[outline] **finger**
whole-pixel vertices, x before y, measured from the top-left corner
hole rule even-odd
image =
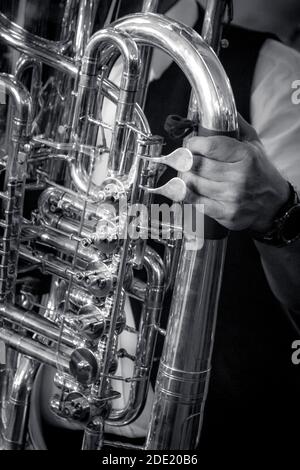
[[[251,142],[255,141],[259,141],[259,138],[255,129],[239,114],[238,115],[239,130],[240,140],[245,141]]]
[[[187,146],[193,154],[201,155],[216,161],[232,163],[237,162],[243,159],[245,154],[244,151],[244,145],[246,144],[240,142],[236,139],[230,137],[218,136],[212,137],[191,137],[187,143]]]
[[[193,165],[191,171],[197,175],[210,180],[222,182],[225,181],[233,182],[236,181],[236,173],[235,169],[234,164],[230,164],[210,159],[202,155],[194,154]]]
[[[187,192],[186,196],[185,203],[190,204],[194,204],[197,209],[197,205],[203,205],[204,210],[199,208],[199,212],[204,212],[204,214],[218,221],[222,219],[224,215],[224,209],[222,205],[217,201],[212,200],[204,196],[198,196],[195,192],[188,188],[187,187]]]
[[[200,196],[204,196],[217,201],[223,201],[230,200],[230,188],[231,186],[227,183],[210,180],[202,177],[191,172],[189,172],[182,176],[186,183],[187,187],[193,191]]]

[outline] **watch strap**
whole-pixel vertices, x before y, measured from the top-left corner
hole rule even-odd
[[[296,190],[292,184],[288,182],[290,189],[290,194],[288,200],[280,209],[277,213],[272,224],[272,228],[268,231],[264,233],[255,232],[251,231],[251,235],[253,239],[266,244],[278,247],[285,246],[299,238],[297,237],[292,240],[286,241],[282,236],[282,228],[286,220],[289,216],[289,211],[295,206],[300,203],[299,196]],[[300,239],[300,232],[299,237]]]

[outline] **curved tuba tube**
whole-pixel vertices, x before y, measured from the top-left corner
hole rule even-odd
[[[157,379],[155,400],[146,447],[150,449],[194,449],[198,443],[209,379],[216,316],[226,248],[226,232],[212,225],[200,250],[191,249],[189,240],[184,238],[177,272],[165,343]],[[153,44],[169,54],[180,67],[190,81],[195,99],[194,103],[195,109],[190,109],[190,113],[199,118],[199,136],[205,127],[206,135],[224,134],[233,135],[238,129],[236,108],[230,85],[218,60],[209,47],[194,31],[179,24],[174,23],[170,24],[167,19],[151,15],[145,17],[138,15],[133,18],[121,20],[115,26],[128,32],[141,44]],[[189,55],[185,53],[189,46]]]

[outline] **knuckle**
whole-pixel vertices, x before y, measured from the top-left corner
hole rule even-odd
[[[238,174],[236,180],[232,185],[232,192],[234,195],[234,200],[238,203],[242,201],[249,192],[251,192],[250,183],[251,181],[249,177],[247,172],[243,171]]]
[[[209,148],[209,151],[213,153],[213,152],[217,152],[216,153],[220,151],[221,152],[225,144],[226,146],[226,142],[224,142],[223,137],[218,136],[214,136],[212,137],[208,137],[207,140]]]
[[[234,202],[236,199],[237,195],[236,184],[234,183],[227,183],[225,187],[224,188],[223,194],[222,194],[224,201]]]
[[[237,204],[231,204],[231,205],[227,207],[226,214],[226,218],[229,223],[234,224],[239,220],[239,208]]]
[[[243,198],[244,190],[243,183],[238,182],[240,183],[234,183],[229,186],[225,192],[224,196],[228,202],[229,201],[234,207],[238,207],[241,203]]]

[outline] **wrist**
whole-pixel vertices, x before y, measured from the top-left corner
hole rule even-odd
[[[275,213],[275,214],[265,230],[251,230],[251,236],[256,240],[274,246],[285,246],[300,238],[300,220],[299,221],[300,210],[299,197],[295,189],[291,183],[287,182],[288,194],[284,202]]]
[[[250,230],[262,236],[274,228],[274,224],[276,220],[282,217],[294,202],[294,195],[295,191],[293,186],[287,180],[283,180],[280,188],[273,199],[272,206],[271,203],[267,214],[265,214],[263,219],[259,220]]]

